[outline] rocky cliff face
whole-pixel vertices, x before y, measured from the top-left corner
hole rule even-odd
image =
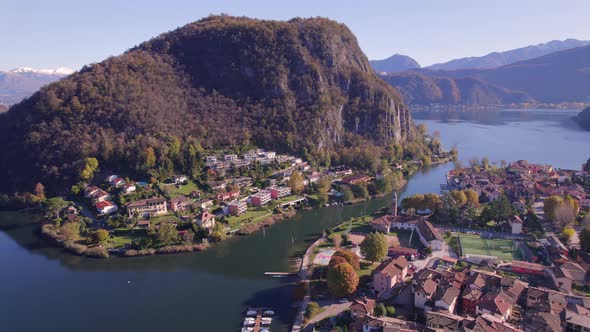
[[[0,164],[0,170],[18,180],[10,185],[30,184],[26,179],[50,182],[73,178],[78,160],[95,155],[103,165],[110,167],[141,163],[142,152],[147,146],[161,149],[173,137],[184,143],[188,140],[195,140],[205,147],[224,147],[250,143],[269,148],[315,156],[320,159],[328,157],[338,158],[338,149],[368,142],[375,145],[402,144],[415,135],[410,113],[397,91],[378,77],[372,70],[356,39],[346,26],[326,19],[294,19],[288,22],[268,21],[222,16],[213,16],[164,34],[140,45],[121,55],[87,67],[70,77],[45,87],[33,96],[12,108],[2,119],[4,134],[0,134],[0,146],[12,148]]]

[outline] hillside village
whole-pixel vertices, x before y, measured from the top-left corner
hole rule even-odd
[[[240,154],[228,152],[211,152],[204,157],[202,174],[198,177],[177,174],[164,181],[139,181],[120,175],[104,172],[97,174],[94,181],[82,188],[73,187],[73,202],[62,206],[76,207],[75,212],[51,213],[45,226],[45,235],[76,245],[98,246],[111,252],[134,256],[162,252],[167,248],[174,251],[201,250],[211,242],[220,241],[233,234],[249,234],[276,221],[293,215],[296,208],[334,205],[361,201],[399,188],[405,183],[403,176],[416,168],[417,163],[413,161],[386,167],[382,164],[376,173],[364,172],[354,172],[351,168],[340,166],[321,168],[313,167],[301,158],[257,149]],[[94,234],[100,230],[106,230],[106,235],[94,240]],[[64,226],[73,227],[75,232],[60,233]]]
[[[521,160],[499,167],[473,162],[473,167],[452,170],[447,175],[447,183],[441,186],[441,195],[416,195],[405,198],[399,205],[395,193],[389,213],[348,221],[336,228],[325,232],[325,239],[316,242],[312,255],[312,271],[308,280],[311,301],[304,315],[306,322],[318,331],[329,331],[335,328],[364,331],[590,331],[590,246],[577,240],[589,225],[588,193],[590,189],[590,165],[582,165],[582,170],[562,170]],[[569,196],[577,203],[566,224],[561,220],[560,211],[556,214],[543,207],[551,201],[561,196],[560,204],[568,206]],[[456,222],[450,226],[441,216],[449,200],[453,200]],[[492,220],[480,219],[489,210],[506,210],[503,219]],[[460,192],[471,190],[477,194],[477,201],[460,203]],[[337,280],[346,285],[351,292],[344,294],[332,285]],[[480,215],[476,218],[467,218],[465,210],[476,208]],[[564,236],[562,229],[574,229],[575,236]],[[383,254],[374,261],[373,254],[379,247]],[[382,245],[375,244],[374,237],[382,237]],[[332,279],[341,272],[341,279]],[[351,265],[348,271],[341,265]]]

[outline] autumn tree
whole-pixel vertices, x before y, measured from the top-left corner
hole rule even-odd
[[[93,233],[93,236],[92,236],[95,243],[103,243],[107,239],[109,235],[108,231],[107,231],[103,229],[99,229]]]
[[[329,290],[331,294],[337,297],[342,297],[347,296],[355,292],[359,282],[359,278],[357,274],[351,265],[347,263],[341,263],[330,268],[328,268],[327,279],[328,290]]]
[[[432,212],[441,202],[440,195],[432,193],[428,193],[423,195],[423,208],[430,209]]]
[[[169,245],[178,241],[179,237],[178,232],[175,225],[168,222],[164,222],[159,225],[156,235],[158,242],[163,245]]]
[[[569,227],[564,227],[563,232],[562,230],[562,235],[568,243],[575,234],[575,230],[573,228]]]
[[[554,220],[555,218],[555,211],[557,207],[563,203],[563,198],[559,196],[551,196],[544,199],[544,213],[546,218],[550,220]]]
[[[452,197],[454,202],[457,207],[460,207],[466,204],[467,202],[467,197],[465,193],[465,192],[458,190],[454,190],[450,192],[451,197]]]
[[[369,233],[365,238],[360,245],[361,252],[364,257],[372,262],[377,262],[382,260],[387,254],[388,248],[387,239],[383,234],[379,233]]]
[[[463,191],[464,195],[465,194],[467,200],[467,204],[470,206],[475,207],[479,206],[479,196],[477,192],[471,189],[468,189]]]
[[[304,179],[301,173],[297,171],[293,171],[289,179],[288,184],[288,185],[291,189],[293,193],[298,195],[302,193],[305,187],[304,186]]]
[[[346,250],[341,249],[336,251],[333,255],[333,257],[341,257],[345,259],[353,268],[356,271],[360,270],[360,262],[359,257],[355,254],[347,250]]]
[[[564,202],[556,207],[553,212],[553,221],[559,225],[564,227],[568,225],[574,221],[577,215],[571,205]]]
[[[41,199],[45,199],[45,187],[41,184],[43,183],[38,182],[35,186],[34,190],[34,194]]]

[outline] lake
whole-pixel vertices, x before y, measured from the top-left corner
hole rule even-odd
[[[162,256],[101,260],[76,257],[49,246],[32,234],[35,224],[23,222],[27,217],[17,213],[0,213],[0,261],[2,265],[0,276],[0,319],[3,331],[164,331],[238,331],[242,321],[242,313],[248,306],[273,306],[278,314],[273,323],[272,331],[287,331],[295,312],[291,306],[293,283],[291,278],[269,278],[262,274],[267,271],[289,271],[294,268],[293,257],[300,255],[325,229],[351,217],[374,211],[389,204],[391,196],[352,206],[323,208],[299,213],[296,217],[281,222],[251,236],[233,238],[202,253],[191,253]],[[438,131],[445,148],[458,147],[461,160],[466,163],[473,158],[487,157],[492,161],[525,159],[558,167],[579,169],[582,163],[590,157],[590,133],[579,130],[569,119],[577,111],[565,110],[505,110],[476,113],[414,113],[415,123],[425,123],[431,132]],[[446,172],[454,167],[451,163],[421,170],[410,179],[401,196],[417,193],[438,192]]]

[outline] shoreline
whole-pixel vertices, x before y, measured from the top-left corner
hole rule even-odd
[[[53,230],[49,229],[51,225],[40,222],[36,235],[52,243],[56,248],[60,248],[71,254],[83,257],[107,259],[115,256],[123,258],[149,256],[174,254],[178,253],[199,252],[206,250],[215,244],[207,244],[201,243],[179,244],[171,245],[154,248],[140,249],[110,248],[100,245],[86,245],[78,243],[74,241],[66,241],[65,236],[58,234]],[[263,228],[271,226],[283,220],[295,217],[298,211],[306,211],[323,208],[325,206],[312,206],[308,205],[296,210],[288,211],[281,213],[276,213],[266,217],[263,220],[252,223],[246,224],[226,234],[229,236],[220,243],[236,235],[241,236],[248,236],[258,231]],[[403,183],[400,188],[403,189],[408,183],[409,178],[414,175],[417,171],[426,167],[435,167],[452,161],[451,157],[435,161],[433,161],[427,165],[423,165],[413,169],[407,175],[403,177]],[[359,198],[349,202],[344,202],[341,204],[353,205],[367,202],[371,200],[383,197],[392,193],[392,192],[382,193],[365,198]],[[30,212],[31,208],[25,208],[16,211]]]

